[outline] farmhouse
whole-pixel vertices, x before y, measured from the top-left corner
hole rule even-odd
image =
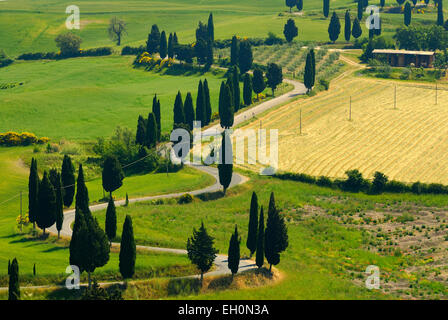
[[[402,50],[380,49],[376,49],[372,52],[376,60],[377,59],[389,63],[391,66],[402,67],[410,65],[412,63],[416,67],[424,67],[428,68],[433,66],[435,56],[435,52],[429,51],[414,51]]]

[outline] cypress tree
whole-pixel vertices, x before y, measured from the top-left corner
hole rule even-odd
[[[174,32],[173,37],[173,43],[174,45],[178,45],[179,44],[178,39],[176,32]]]
[[[7,272],[8,270],[8,275],[10,275],[11,262],[8,258],[8,267]]]
[[[124,175],[121,165],[117,158],[114,156],[107,156],[103,164],[102,177],[102,183],[104,190],[110,193],[110,198],[112,198],[112,192],[116,190],[121,187],[123,183]]]
[[[29,189],[28,197],[29,201],[28,205],[29,209],[29,219],[33,224],[33,229],[35,229],[35,225],[39,214],[38,194],[39,186],[39,179],[37,167],[37,159],[32,158],[31,162],[28,187]]]
[[[157,122],[155,114],[151,111],[148,115],[147,122],[146,120],[147,125],[146,130],[146,146],[150,149],[156,146],[157,142],[158,132]]]
[[[296,6],[297,2],[296,0],[286,0],[285,3],[286,1],[286,6],[288,6],[290,10],[290,14],[292,11],[292,7]]]
[[[298,0],[296,6],[298,10],[298,11],[302,11],[303,9],[303,0]]]
[[[105,224],[105,231],[107,236],[109,240],[110,246],[112,241],[116,236],[117,226],[117,224],[116,209],[113,198],[109,198],[109,201],[106,213]]]
[[[157,25],[155,23],[153,26],[152,24],[150,35],[149,33],[148,38],[146,44],[147,48],[147,52],[151,54],[155,53],[159,51],[160,41],[160,33]]]
[[[208,19],[207,29],[209,38],[209,42],[210,40],[213,45],[214,39],[214,28],[213,15],[211,12]]]
[[[9,285],[8,296],[8,300],[20,300],[20,294],[19,273],[19,269],[18,262],[16,258],[14,258],[10,266],[9,271]]]
[[[235,230],[231,237],[229,244],[228,255],[228,267],[231,271],[232,275],[232,279],[237,272],[238,272],[240,259],[240,242],[241,240],[238,234],[237,226],[235,224]]]
[[[351,31],[351,21],[350,14],[349,10],[346,10],[345,17],[345,24],[344,33],[345,39],[348,43],[350,41]]]
[[[136,133],[136,141],[135,139],[136,144],[145,145],[146,139],[146,122],[144,118],[140,115],[138,118],[137,130]]]
[[[283,69],[274,63],[269,63],[268,65],[268,69],[266,74],[267,82],[268,86],[272,89],[272,95],[274,96],[275,89],[276,89],[278,85],[282,83],[283,79],[282,70]]]
[[[257,196],[255,192],[253,192],[251,200],[249,217],[248,234],[246,244],[247,247],[250,251],[251,258],[253,254],[256,250],[257,246],[257,240],[258,218],[258,201]]]
[[[259,222],[258,229],[257,237],[256,258],[256,265],[260,268],[263,266],[264,262],[264,221],[263,206],[261,206]]]
[[[312,79],[311,85],[314,86],[315,84],[316,67],[315,57],[315,53],[313,48],[311,49],[310,50],[311,59],[312,65],[312,76],[311,81]]]
[[[193,103],[193,100],[190,92],[188,92],[186,96],[184,104],[184,108],[186,124],[189,126],[190,130],[193,130],[193,122],[195,119],[195,115]]]
[[[409,2],[406,2],[404,9],[404,24],[407,26],[409,26],[411,22],[411,6]]]
[[[180,91],[178,91],[178,93],[176,97],[173,111],[174,115],[174,125],[179,124],[186,124],[184,109],[182,98]]]
[[[83,242],[83,252],[82,254],[84,257],[83,261],[85,270],[88,272],[89,288],[91,287],[91,275],[95,270],[97,268],[104,266],[109,261],[110,245],[108,239],[104,231],[100,228],[96,218],[88,220],[87,227],[87,232],[84,236],[87,241]]]
[[[33,267],[33,276],[36,276],[36,265],[34,262]]]
[[[362,20],[363,15],[363,11],[364,7],[363,8],[362,0],[358,0],[357,5],[357,16],[358,22]]]
[[[251,74],[246,73],[244,77],[243,94],[243,99],[245,106],[248,106],[252,104],[252,90],[253,92],[252,83],[252,79],[250,75]]]
[[[206,61],[206,68],[210,68],[210,67],[213,63],[214,59],[213,50],[213,42],[209,40],[208,42],[207,40],[207,44]]]
[[[222,128],[229,128],[233,126],[234,118],[234,110],[232,104],[232,98],[230,89],[228,85],[223,81],[221,84],[219,100],[219,108],[220,124]]]
[[[308,92],[312,89],[313,85],[313,76],[314,72],[313,71],[313,66],[312,57],[310,52],[308,52],[306,59],[306,61],[304,73],[304,84],[308,91]]]
[[[55,181],[53,184],[55,190],[56,196],[56,228],[58,232],[58,240],[60,237],[60,232],[62,228],[63,224],[64,217],[63,208],[63,192],[61,178],[61,174],[57,173]]]
[[[234,108],[235,112],[239,110],[241,105],[241,98],[240,87],[239,83],[240,75],[239,69],[236,65],[232,68],[233,92],[233,96],[232,94],[234,104]]]
[[[212,110],[211,105],[210,97],[210,93],[207,79],[205,79],[203,83],[203,87],[205,100],[206,120],[205,124],[206,122],[207,126],[211,121]]]
[[[164,59],[167,55],[167,40],[165,31],[162,31],[160,39],[159,52],[161,58]]]
[[[218,252],[214,247],[214,238],[209,235],[202,222],[199,230],[193,229],[193,233],[192,237],[188,238],[187,243],[187,248],[188,256],[190,260],[193,264],[197,266],[201,273],[201,287],[203,282],[203,274],[209,270],[212,266]]]
[[[231,47],[231,65],[236,65],[238,64],[239,56],[239,41],[236,35],[235,34],[232,38]]]
[[[374,29],[374,34],[379,36],[380,34],[381,36],[382,20],[380,16],[378,16],[378,17],[378,28]]]
[[[225,196],[226,191],[230,184],[232,179],[233,169],[233,156],[231,140],[229,135],[225,130],[222,134],[222,140],[220,152],[220,160],[218,165],[219,181],[223,188],[223,192]]]
[[[330,1],[328,0],[323,0],[323,13],[326,19],[327,17],[328,19],[330,6]]]
[[[288,245],[288,241],[287,228],[284,221],[283,217],[279,215],[279,213],[275,205],[274,193],[272,191],[270,198],[269,206],[268,215],[265,234],[265,254],[266,258],[270,265],[269,271],[271,271],[273,265],[277,265],[280,261],[280,253],[286,249]]]
[[[61,171],[61,179],[63,191],[63,202],[66,207],[70,207],[73,202],[75,191],[75,169],[72,163],[70,156],[64,155]]]
[[[239,52],[238,65],[241,73],[245,73],[251,69],[253,61],[253,56],[252,49],[250,43],[246,40],[247,41],[242,41],[239,46]]]
[[[160,100],[157,99],[157,95],[155,94],[153,99],[152,112],[154,113],[156,121],[157,127],[157,141],[160,141],[161,135],[161,117],[160,104]]]
[[[298,29],[293,19],[288,19],[287,23],[284,26],[284,28],[283,33],[288,43],[292,42],[295,37],[297,37],[298,33]]]
[[[43,229],[43,233],[45,236],[45,229],[51,226],[55,223],[56,219],[56,213],[57,209],[56,204],[56,196],[54,188],[49,179],[47,172],[45,171],[41,182],[39,186],[38,198],[39,210],[37,221],[36,221],[39,228]]]
[[[362,34],[362,30],[358,19],[356,18],[355,18],[353,23],[352,34],[355,39],[358,39]]]
[[[230,101],[231,105],[234,109],[235,111],[234,90],[233,86],[234,88],[233,74],[231,73],[229,73],[227,79],[226,84],[229,88],[230,92]]]
[[[385,5],[385,0],[380,0],[380,5],[382,9]]]
[[[173,36],[171,32],[169,35],[168,41],[168,45],[167,50],[168,58],[174,58],[174,49]]]
[[[437,15],[437,25],[442,26],[444,25],[443,6],[443,1],[441,0],[437,0],[437,10],[438,8]]]
[[[119,260],[119,268],[121,274],[124,279],[132,278],[135,272],[136,251],[136,247],[133,230],[132,220],[130,216],[126,215],[125,221],[123,227],[120,249]]]
[[[340,33],[340,22],[336,12],[333,12],[330,23],[328,28],[328,32],[330,40],[334,43],[338,38]]]
[[[82,213],[90,212],[89,205],[89,200],[87,186],[86,188],[84,177],[82,164],[80,164],[78,169],[77,188],[76,197],[75,208],[79,209]],[[76,223],[76,218],[75,221]]]
[[[375,34],[374,23],[374,19],[371,19],[371,22],[369,30],[369,39],[372,39]],[[373,16],[373,10],[371,10],[370,15],[371,16]]]
[[[205,126],[207,122],[206,103],[205,98],[205,94],[202,82],[200,79],[198,86],[198,90],[196,102],[196,121],[201,121],[201,127]]]
[[[266,85],[262,70],[258,68],[256,68],[253,73],[253,77],[252,81],[253,87],[254,92],[257,94],[257,100],[259,100],[259,94],[264,91],[264,90],[266,87]]]

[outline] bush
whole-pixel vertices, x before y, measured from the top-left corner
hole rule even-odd
[[[0,145],[7,146],[26,146],[34,144],[42,144],[46,143],[50,140],[49,139],[45,137],[40,138],[36,138],[38,137],[32,133],[25,132],[18,134],[20,133],[10,131],[5,133],[0,133]]]
[[[385,187],[385,191],[387,192],[396,193],[400,193],[409,192],[411,188],[404,183],[394,180],[390,180],[392,181],[387,182]]]
[[[368,181],[363,178],[361,173],[356,169],[354,170],[349,170],[345,172],[348,178],[344,181],[343,185],[343,189],[347,191],[354,192],[364,191],[368,189],[369,183]]]
[[[330,89],[329,88],[330,82],[328,80],[324,79],[320,79],[319,82],[320,85],[326,90]]]
[[[73,33],[69,32],[58,35],[55,39],[56,45],[60,50],[62,56],[65,56],[70,57],[77,54],[79,51],[82,40],[79,36]]]
[[[0,68],[3,67],[5,67],[13,63],[15,61],[8,57],[4,51],[0,50]]]
[[[135,47],[125,46],[122,48],[121,55],[137,55],[141,54],[146,51],[145,45],[144,47],[143,45],[139,47]]]
[[[316,184],[319,186],[326,187],[330,187],[331,189],[334,185],[333,186],[333,181],[329,178],[325,176],[321,176],[317,179]]]
[[[85,50],[81,49],[74,52],[62,54],[63,53],[50,52],[24,53],[17,57],[17,60],[41,60],[45,59],[50,60],[55,60],[76,57],[99,56],[106,56],[112,54],[112,48],[108,47],[98,47],[100,48],[85,49]]]
[[[178,204],[187,204],[193,202],[193,195],[192,197],[189,193],[185,194],[179,197],[177,201]]]

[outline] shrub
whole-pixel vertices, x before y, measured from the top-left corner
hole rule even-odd
[[[366,189],[368,185],[368,181],[363,178],[361,173],[356,169],[354,170],[349,170],[345,172],[348,178],[344,181],[343,185],[343,189],[347,191],[354,192],[358,192]]]
[[[3,67],[5,67],[13,63],[15,61],[8,57],[4,51],[0,50],[0,68]]]
[[[139,47],[135,47],[125,46],[122,48],[121,55],[137,55],[141,54],[146,51],[145,45],[144,47],[143,45]]]
[[[329,178],[325,176],[321,176],[317,179],[316,184],[319,186],[326,187],[330,187],[331,189],[334,185],[333,186],[333,181]]]
[[[211,116],[211,120],[212,122],[216,120],[219,120],[219,113],[217,112],[213,112]]]
[[[320,85],[326,90],[330,89],[329,88],[330,82],[328,80],[324,79],[320,79],[319,82]]]
[[[377,171],[374,175],[374,179],[372,183],[372,193],[377,194],[379,194],[383,192],[386,186],[388,179],[388,177],[382,173]]]
[[[192,197],[189,193],[185,194],[179,197],[177,201],[178,204],[187,204],[193,202],[193,195]]]
[[[410,191],[410,187],[406,185],[407,184],[394,180],[392,180],[386,183],[385,190],[386,192],[397,193],[401,193],[408,192]]]
[[[77,54],[79,51],[82,40],[79,36],[73,33],[69,32],[58,35],[55,39],[55,41],[57,46],[60,50],[62,56],[70,57]]]
[[[37,138],[33,133],[26,132],[20,133],[10,131],[5,133],[0,133],[0,145],[7,146],[26,146],[34,144],[41,144],[46,143],[50,140],[49,139],[45,137],[41,138]]]

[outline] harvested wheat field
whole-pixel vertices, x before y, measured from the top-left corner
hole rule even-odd
[[[269,113],[260,118],[263,129],[279,129],[279,170],[305,173],[316,176],[343,177],[346,170],[359,169],[365,177],[372,178],[375,171],[381,171],[393,179],[405,182],[415,181],[448,183],[448,87],[438,85],[436,105],[435,85],[399,82],[350,76],[332,81],[330,90],[313,97],[291,103]],[[299,134],[299,110],[302,109],[302,135]],[[256,121],[243,128],[258,129],[260,122]],[[350,95],[352,100],[351,107],[351,121],[349,121]],[[395,84],[396,88],[396,110],[394,106],[394,98]]]

